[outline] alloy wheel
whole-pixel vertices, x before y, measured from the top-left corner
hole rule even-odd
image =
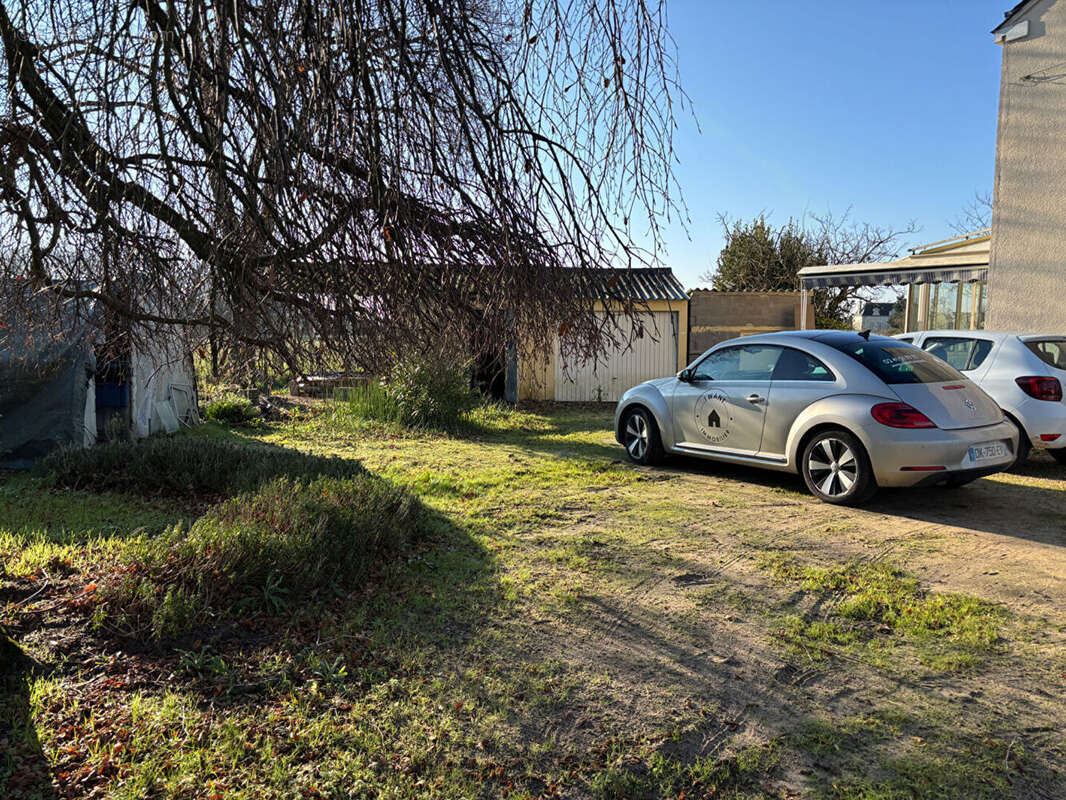
[[[840,497],[848,493],[859,477],[859,462],[855,454],[846,442],[834,437],[826,437],[818,442],[811,450],[808,457],[807,469],[812,481],[825,496],[833,498]]]
[[[633,460],[640,461],[648,451],[649,435],[647,422],[641,414],[635,413],[628,418],[625,430],[625,446]]]

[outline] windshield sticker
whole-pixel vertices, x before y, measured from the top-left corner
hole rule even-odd
[[[730,413],[727,396],[719,391],[713,390],[705,393],[697,399],[694,409],[696,426],[701,435],[714,444],[719,444],[725,441],[731,433],[733,418]]]
[[[903,352],[885,350],[881,363],[886,366],[906,365],[908,364],[923,363],[927,360],[926,355],[923,351],[912,352],[908,350]]]

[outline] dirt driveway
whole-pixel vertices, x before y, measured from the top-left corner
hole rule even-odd
[[[771,797],[1064,797],[1066,788],[1066,471],[1046,456],[1036,456],[1022,471],[982,480],[963,488],[886,491],[864,509],[844,509],[820,503],[805,493],[799,478],[682,458],[654,470],[633,467],[645,480],[619,488],[591,487],[597,500],[572,504],[561,524],[529,531],[526,542],[554,548],[548,565],[525,549],[523,564],[537,590],[550,585],[558,601],[537,607],[535,633],[522,637],[523,646],[545,659],[561,659],[572,672],[597,675],[596,696],[579,700],[606,731],[674,731],[654,746],[687,764],[785,745],[775,768],[754,783]],[[884,612],[841,614],[842,603],[858,598],[892,606],[892,592],[902,592],[902,603],[960,603],[980,618],[996,619],[994,641],[957,660],[943,650],[936,625],[911,629]],[[617,796],[667,796],[655,780],[645,784],[620,760]],[[534,734],[584,742],[582,731],[554,720]],[[852,570],[854,587],[826,582],[839,570]],[[971,622],[958,612],[960,638]]]

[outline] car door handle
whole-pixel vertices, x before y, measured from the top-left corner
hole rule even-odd
[[[748,402],[753,403],[758,403],[762,402],[766,399],[759,394],[753,393],[746,398]]]

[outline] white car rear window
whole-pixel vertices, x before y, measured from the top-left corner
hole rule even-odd
[[[1060,369],[1066,370],[1066,338],[1056,338],[1058,339],[1030,340],[1025,342],[1026,346],[1043,361],[1050,366]]]

